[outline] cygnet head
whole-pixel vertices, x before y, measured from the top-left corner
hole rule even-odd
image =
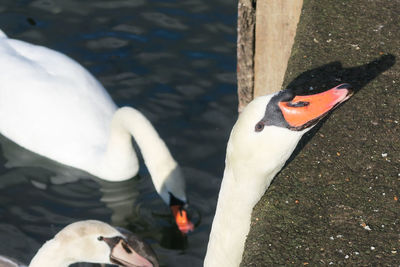
[[[232,131],[228,145],[227,152],[227,164],[233,161],[232,168],[237,167],[248,170],[265,173],[272,170],[277,166],[281,167],[279,162],[285,162],[296,146],[300,138],[332,110],[349,98],[352,94],[351,86],[348,84],[342,84],[321,93],[312,95],[297,95],[291,90],[284,90],[272,95],[262,96],[255,99],[246,107],[240,115]]]
[[[144,267],[149,267],[158,266],[156,257],[150,246],[139,239],[135,236],[132,238],[107,224],[99,221],[91,220],[86,221],[82,221],[70,224],[60,231],[52,240],[47,242],[41,249],[46,249],[46,244],[56,248],[57,254],[62,255],[68,261],[67,264],[78,262],[103,263],[108,264],[116,264],[120,266],[131,267],[139,266]],[[36,260],[34,258],[31,264]]]

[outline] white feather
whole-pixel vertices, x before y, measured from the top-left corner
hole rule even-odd
[[[157,190],[165,202],[169,202],[169,192],[186,202],[184,179],[179,167],[171,155],[163,140],[159,136],[153,126],[139,111],[127,107],[118,109],[105,89],[86,69],[65,55],[47,48],[8,38],[4,33],[0,31],[0,131],[3,135],[29,150],[59,162],[88,172],[105,180],[114,181],[126,180],[137,174],[139,168],[136,154],[131,143],[132,134],[140,148]]]

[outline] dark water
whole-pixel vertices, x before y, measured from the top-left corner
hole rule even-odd
[[[235,81],[236,3],[228,0],[189,0],[185,1],[117,0],[113,1],[45,0],[3,0],[0,4],[0,28],[10,37],[49,47],[67,54],[88,68],[102,83],[119,106],[128,105],[138,108],[151,120],[182,167],[187,181],[187,192],[198,227],[186,239],[181,236],[172,222],[168,209],[155,192],[147,171],[142,163],[139,176],[123,183],[107,183],[78,170],[58,164],[23,149],[1,136],[0,171],[0,254],[8,255],[28,263],[41,244],[52,236],[61,228],[74,221],[85,219],[97,219],[128,228],[148,240],[156,251],[163,266],[202,266],[224,163],[226,141],[237,114],[236,110],[237,102]]]

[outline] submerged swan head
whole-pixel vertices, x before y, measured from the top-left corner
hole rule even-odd
[[[155,254],[149,246],[132,234],[130,237],[107,224],[99,221],[89,220],[87,221],[82,221],[70,224],[60,231],[55,237],[44,244],[32,260],[29,266],[31,267],[42,266],[40,267],[49,266],[57,267],[66,266],[78,262],[102,263],[107,264],[116,264],[120,266],[131,267],[149,267],[158,266],[157,260]]]
[[[121,107],[115,113],[111,125],[111,134],[107,150],[104,156],[103,161],[99,168],[95,167],[94,171],[98,171],[97,176],[116,181],[127,179],[137,174],[139,166],[135,151],[132,146],[132,135],[138,145],[156,190],[164,202],[169,205],[175,218],[175,222],[182,233],[186,233],[193,230],[194,226],[188,218],[185,208],[187,204],[185,180],[181,169],[172,156],[165,143],[160,137],[150,122],[142,113],[135,109],[130,107]]]

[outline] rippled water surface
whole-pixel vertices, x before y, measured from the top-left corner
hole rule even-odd
[[[186,239],[181,236],[172,221],[169,210],[156,193],[146,168],[142,163],[139,176],[123,183],[113,183],[101,181],[81,171],[55,163],[23,149],[0,135],[0,254],[8,255],[27,263],[44,241],[52,237],[60,228],[74,221],[84,219],[97,219],[125,227],[139,234],[151,243],[163,266],[202,266],[224,163],[226,141],[237,114],[235,69],[236,15],[236,2],[225,0],[152,1],[148,0],[83,1],[73,0],[3,0],[0,4],[0,28],[10,37],[46,46],[64,53],[81,63],[104,85],[118,106],[131,105],[142,111],[153,123],[182,167],[187,181],[187,192],[197,227]]]

